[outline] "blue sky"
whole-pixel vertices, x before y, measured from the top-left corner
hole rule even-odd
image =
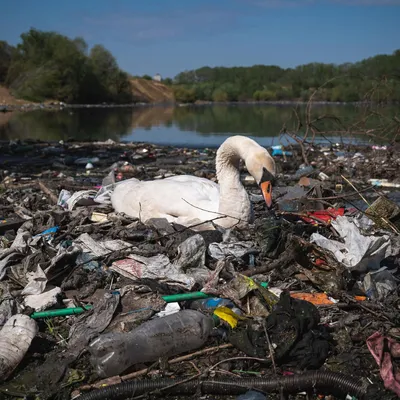
[[[389,54],[400,47],[400,0],[80,0],[59,1],[54,0],[0,0],[0,40],[6,40],[12,44],[18,43],[20,34],[32,27],[43,30],[54,30],[71,37],[82,36],[90,46],[101,43],[114,54],[121,68],[134,75],[161,73],[163,77],[172,77],[180,71],[197,68],[202,66],[272,64],[287,68],[310,62],[353,62],[378,54]]]

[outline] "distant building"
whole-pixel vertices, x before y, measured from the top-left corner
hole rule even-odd
[[[154,74],[153,80],[160,82],[161,82],[162,78],[160,74],[158,72],[155,76]]]

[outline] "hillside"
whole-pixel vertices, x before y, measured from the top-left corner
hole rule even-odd
[[[138,78],[140,79],[131,79],[130,81],[132,88],[133,96],[136,101],[144,102],[149,103],[155,103],[174,102],[173,89],[159,82]]]
[[[131,79],[130,82],[132,89],[132,94],[134,101],[148,103],[159,103],[174,102],[174,96],[172,88],[169,87],[159,82],[142,79]],[[10,93],[9,89],[0,85],[0,105],[14,105],[12,106],[34,103],[22,99],[18,99]]]
[[[18,99],[11,95],[9,90],[3,86],[0,85],[0,106],[3,105],[22,105],[28,103],[27,101]]]

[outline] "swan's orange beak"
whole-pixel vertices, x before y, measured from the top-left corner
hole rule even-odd
[[[260,182],[260,187],[267,206],[269,208],[271,208],[272,204],[272,185],[270,181]]]

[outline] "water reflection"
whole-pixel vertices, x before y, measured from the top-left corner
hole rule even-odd
[[[212,106],[162,107],[162,106],[135,108],[78,109],[58,111],[37,110],[33,112],[0,114],[0,140],[20,139],[63,140],[71,139],[80,140],[105,140],[110,138],[116,141],[142,141],[178,145],[201,145],[209,146],[218,145],[224,138],[233,134],[242,134],[258,138],[260,143],[271,144],[278,136],[284,125],[289,132],[297,129],[299,121],[292,106],[252,105],[219,105]],[[321,131],[332,130],[337,131],[362,118],[363,109],[347,105],[321,105],[313,107],[310,118],[315,121],[315,127]],[[379,117],[375,116],[366,120],[366,126],[372,128],[379,123]],[[306,113],[304,105],[296,111],[304,123]],[[394,115],[396,107],[388,107],[384,109],[387,116]],[[318,118],[324,115],[331,118],[318,120]]]

